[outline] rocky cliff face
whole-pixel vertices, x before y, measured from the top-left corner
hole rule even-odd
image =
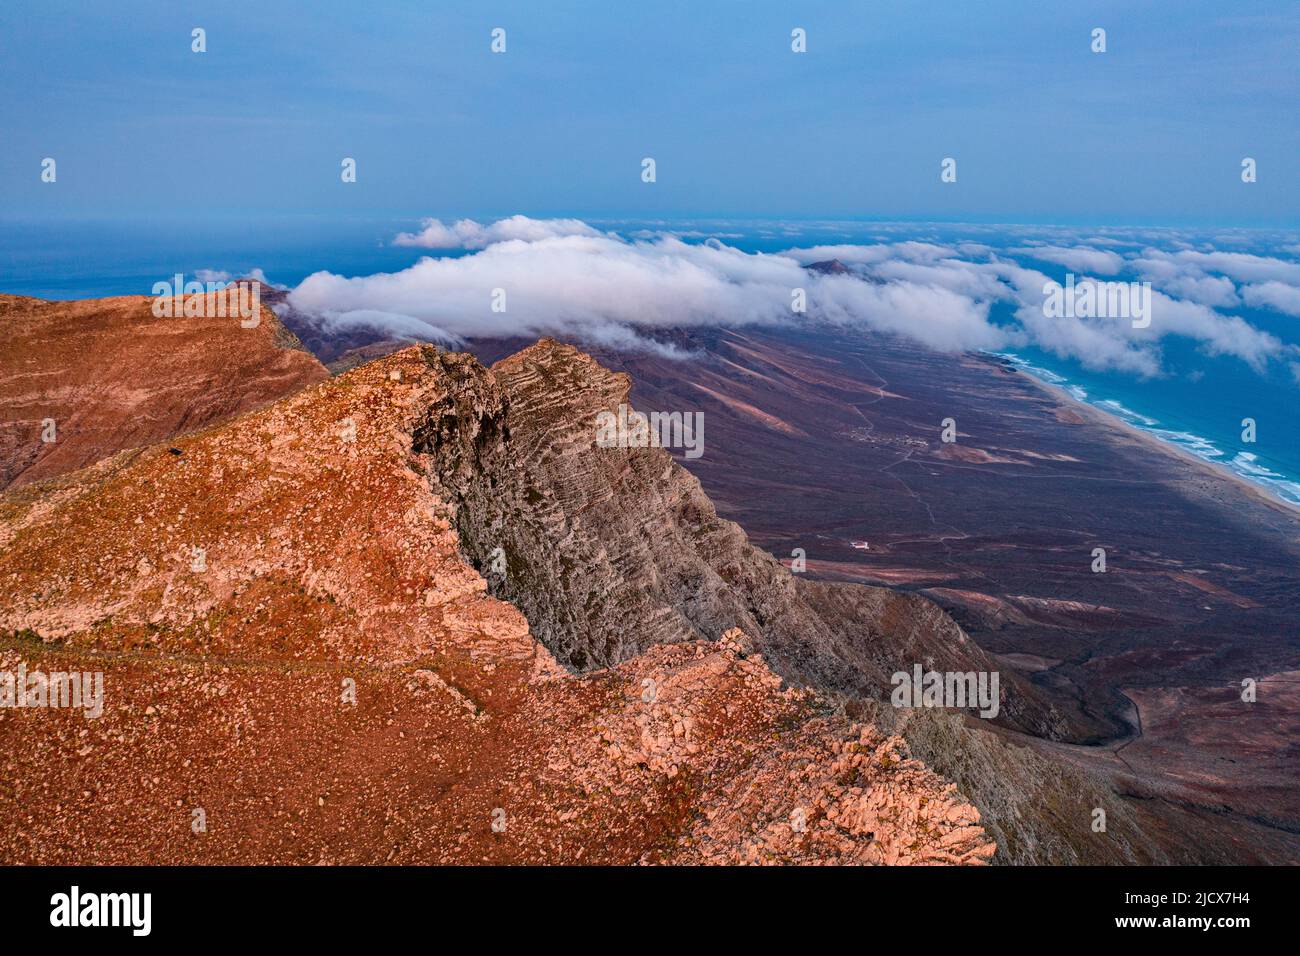
[[[0,371],[0,487],[25,484],[80,468],[124,449],[144,446],[266,404],[325,378],[328,374],[264,306],[257,327],[243,328],[239,317],[155,317],[152,311],[154,297],[136,296],[62,302],[0,294]]]
[[[451,386],[443,400],[431,406],[415,429],[415,446],[433,458],[437,494],[456,505],[455,523],[465,552],[497,595],[522,609],[536,634],[560,660],[578,671],[617,664],[655,644],[715,639],[732,626],[750,634],[778,672],[792,681],[877,699],[889,696],[891,675],[919,663],[928,669],[993,672],[1000,669],[941,609],[923,597],[868,586],[805,581],[750,544],[738,525],[720,518],[697,481],[662,448],[604,448],[597,445],[597,414],[628,402],[629,378],[607,370],[573,347],[547,339],[486,369],[467,354],[432,355]],[[1002,720],[1020,728],[1050,735],[1058,719],[1036,688],[1012,673],[1002,674]]]
[[[565,416],[626,388],[582,356],[547,343],[490,373],[469,358],[410,348],[225,423],[0,496],[0,671],[103,672],[102,716],[53,707],[0,708],[0,861],[7,863],[823,862],[980,863],[995,852],[971,806],[909,754],[901,739],[838,716],[814,693],[786,685],[770,665],[858,682],[879,653],[868,636],[903,624],[905,605],[856,624],[860,646],[831,643],[827,613],[843,626],[841,605],[818,608],[805,632],[794,617],[822,598],[752,551],[662,451],[631,456],[588,452],[590,422]],[[488,594],[485,577],[463,560],[504,541],[507,588],[531,583],[522,611]],[[582,453],[597,477],[582,481]]]

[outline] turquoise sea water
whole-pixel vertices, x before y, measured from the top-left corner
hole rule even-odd
[[[0,219],[0,291],[56,299],[150,293],[153,283],[181,271],[191,278],[202,269],[239,275],[261,267],[272,281],[292,286],[319,269],[350,276],[399,271],[430,252],[388,244],[395,231],[412,228],[415,219],[239,219],[233,217],[196,225],[192,222],[27,222]],[[1020,368],[1137,427],[1226,469],[1289,502],[1300,504],[1300,444],[1295,431],[1300,402],[1300,364],[1282,360],[1258,370],[1231,356],[1211,355],[1192,341],[1169,335],[1162,342],[1162,374],[1143,379],[1128,373],[1089,371],[1081,362],[1029,347],[999,350]],[[1091,239],[1097,248],[1228,248],[1236,252],[1300,262],[1300,235],[1237,232],[1230,235],[1067,227],[878,223],[698,222],[685,224],[593,220],[593,224],[629,236],[640,230],[679,229],[690,242],[710,237],[749,252],[776,252],[794,247],[912,241],[951,246],[976,242],[1062,282],[1066,269],[1019,253],[1027,241],[1071,245]],[[1300,345],[1300,317],[1238,306],[1221,312],[1238,316],[1292,346]],[[994,302],[990,318],[996,323],[1012,323],[1012,305]],[[1242,419],[1256,420],[1256,442],[1243,442]]]
[[[1029,349],[1032,357],[1012,352],[993,353],[1007,359],[1023,371],[1068,392],[1074,398],[1094,406],[1143,431],[1225,469],[1261,487],[1283,500],[1300,506],[1300,468],[1296,463],[1296,442],[1290,433],[1298,400],[1295,395],[1287,396],[1285,385],[1270,399],[1257,388],[1240,388],[1234,392],[1220,392],[1212,403],[1199,393],[1189,399],[1184,388],[1163,382],[1155,386],[1092,375],[1070,368],[1071,379],[1045,366],[1056,362]],[[1244,418],[1256,419],[1256,443],[1243,442],[1241,423]],[[1270,440],[1269,431],[1278,430],[1278,439]]]

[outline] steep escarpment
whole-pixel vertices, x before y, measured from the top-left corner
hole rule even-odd
[[[995,672],[999,668],[944,612],[926,598],[866,586],[802,581],[748,542],[738,525],[721,519],[696,480],[660,448],[598,447],[595,417],[628,402],[630,381],[572,347],[547,339],[486,369],[466,354],[429,353],[451,385],[442,403],[432,406],[415,429],[416,449],[430,453],[436,468],[436,493],[454,503],[462,547],[497,595],[523,609],[535,633],[565,663],[578,670],[617,664],[656,644],[713,639],[735,626],[751,636],[779,673],[798,683],[878,699],[889,695],[891,674],[918,665],[939,670]],[[1015,675],[1003,674],[1001,718],[1013,726],[1049,736],[1058,730],[1058,718],[1035,687]]]
[[[80,468],[125,449],[144,446],[269,403],[328,377],[325,368],[305,350],[268,308],[262,308],[255,324],[234,314],[154,316],[154,297],[134,296],[61,302],[0,294],[0,488],[33,482]]]
[[[98,672],[104,677],[100,713],[39,705],[0,709],[0,863],[981,863],[995,852],[974,808],[915,758],[900,737],[843,716],[810,690],[785,686],[740,626],[705,641],[665,628],[670,644],[621,635],[619,664],[578,674],[561,666],[515,607],[487,594],[487,581],[460,556],[469,545],[457,534],[474,476],[516,442],[509,395],[469,358],[410,348],[238,418],[0,495],[0,672]],[[505,479],[484,471],[478,478],[489,492]],[[578,515],[582,498],[559,498]]]

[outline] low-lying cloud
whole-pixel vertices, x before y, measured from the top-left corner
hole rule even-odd
[[[1300,287],[1290,285],[1277,281],[1270,281],[1241,287],[1241,298],[1253,308],[1268,309],[1293,316],[1300,316]]]
[[[461,251],[459,256],[424,257],[403,271],[350,278],[320,271],[291,291],[290,304],[333,330],[372,325],[398,336],[455,344],[471,338],[555,335],[625,349],[649,348],[677,356],[682,353],[655,340],[654,331],[675,327],[769,325],[826,322],[903,336],[938,351],[992,350],[1028,344],[1099,370],[1119,370],[1142,376],[1162,374],[1161,340],[1170,335],[1194,340],[1208,354],[1232,356],[1261,371],[1275,358],[1294,358],[1297,350],[1239,317],[1217,311],[1242,305],[1300,315],[1300,265],[1268,257],[1181,248],[1170,251],[1138,245],[1125,254],[1091,245],[1017,244],[1003,250],[983,243],[911,241],[807,246],[774,253],[749,253],[715,238],[693,243],[669,232],[624,237],[575,219],[537,220],[517,215],[494,223],[423,221],[421,232],[398,234],[395,245]],[[1124,319],[1048,317],[1042,309],[1046,286],[1057,279],[1020,260],[1054,264],[1079,273],[1078,281],[1150,281],[1154,287],[1151,327],[1135,329]],[[837,259],[850,270],[807,270],[811,263]],[[806,314],[791,308],[800,298],[806,302]]]
[[[1114,252],[1086,247],[1067,247],[1044,245],[1023,247],[1012,249],[1011,253],[1061,265],[1075,272],[1107,276],[1114,275],[1122,270],[1124,262],[1122,257]]]
[[[462,219],[450,225],[446,225],[436,218],[421,219],[421,231],[414,233],[400,233],[393,238],[393,245],[434,249],[482,249],[493,243],[514,240],[532,242],[547,238],[574,235],[596,236],[600,233],[580,220],[568,219],[535,220],[520,214],[485,226],[473,219]]]

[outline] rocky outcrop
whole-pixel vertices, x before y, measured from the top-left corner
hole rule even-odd
[[[326,377],[326,371],[264,305],[256,327],[244,328],[238,315],[206,318],[193,316],[155,317],[152,296],[135,296],[60,302],[0,294],[0,443],[0,487],[25,484],[78,469],[124,449],[145,446],[267,404]]]
[[[932,774],[908,755],[907,746],[899,736],[883,736],[873,728],[824,717],[812,718],[756,749],[744,732],[735,738],[714,733],[720,722],[752,727],[751,716],[762,716],[768,693],[795,705],[813,700],[808,691],[780,690],[781,681],[752,650],[746,634],[732,628],[717,642],[659,646],[616,669],[643,687],[643,707],[609,714],[598,737],[577,754],[585,765],[605,772],[600,787],[624,800],[637,799],[637,779],[627,771],[643,767],[672,778],[685,774],[719,784],[702,789],[693,825],[686,831],[673,858],[676,862],[709,863],[959,864],[986,861],[996,846],[985,839],[978,813],[948,785],[935,792]],[[946,831],[940,840],[912,838],[934,827]]]
[[[831,259],[810,263],[804,267],[810,271],[824,275],[852,275],[853,271],[838,259]]]
[[[991,672],[1000,669],[937,605],[922,597],[881,588],[801,580],[748,542],[738,524],[721,519],[698,482],[662,448],[597,447],[597,415],[629,402],[629,377],[609,371],[575,348],[547,339],[485,369],[468,354],[429,353],[451,386],[442,401],[431,405],[415,430],[415,447],[433,458],[436,494],[456,505],[455,522],[466,557],[485,575],[492,593],[521,608],[536,634],[562,662],[579,671],[618,664],[654,644],[716,639],[732,626],[752,635],[777,672],[795,682],[879,699],[889,696],[891,674],[921,664],[928,669]],[[1047,734],[1057,718],[1036,687],[1015,674],[1002,674],[1002,719],[1013,726]]]
[[[608,568],[700,577],[697,602],[711,622],[736,611],[725,632],[707,633],[678,605],[630,603],[625,616],[652,629],[649,642],[623,624],[604,642],[593,628],[618,616],[592,603],[566,619],[547,604],[539,618],[572,664],[575,634],[591,641],[584,674],[560,665],[517,608],[488,594],[485,578],[461,557],[487,540],[462,541],[456,526],[473,529],[489,495],[539,494],[536,544],[551,546],[553,529],[573,528],[574,552],[550,551],[555,563],[592,558],[599,498],[640,492],[645,475],[660,473],[657,503],[672,509],[651,532],[742,544],[660,455],[597,461],[598,475],[625,477],[608,488],[558,483],[588,426],[564,423],[568,383],[594,373],[580,357],[547,346],[497,375],[463,357],[410,348],[235,419],[0,496],[0,670],[103,672],[103,713],[92,719],[71,708],[0,708],[0,863],[558,863],[757,862],[981,863],[995,852],[973,809],[891,735],[836,714],[816,693],[786,685],[766,660],[784,641],[736,587],[750,565],[644,563],[643,552],[608,539]],[[540,554],[516,549],[517,572],[546,587]],[[609,602],[633,600],[639,588],[610,580]],[[520,462],[539,469],[536,488],[508,472]],[[687,583],[673,576],[670,589],[640,580],[658,600]],[[834,658],[834,650],[812,646],[800,665]]]

